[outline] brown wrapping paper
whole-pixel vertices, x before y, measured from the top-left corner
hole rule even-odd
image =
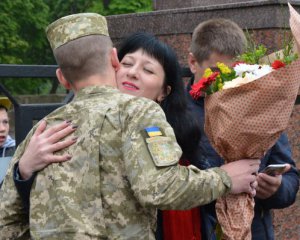
[[[300,60],[298,60],[283,68],[276,70],[265,76],[252,82],[236,88],[227,89],[213,94],[206,97],[205,102],[205,130],[211,143],[216,150],[224,159],[227,162],[248,158],[262,158],[265,152],[273,146],[282,132],[285,130],[288,124],[300,85]],[[230,194],[216,201],[216,209],[218,220],[222,228],[223,238],[235,240],[240,239],[251,239],[251,225],[254,214],[254,201],[248,194],[232,195]],[[291,13],[290,23],[292,32],[299,46],[300,41],[300,15],[289,5]]]
[[[248,158],[262,158],[265,152],[274,145],[281,133],[286,129],[297,95],[300,83],[300,78],[299,74],[300,66],[300,59],[290,65],[275,71],[257,80],[239,87],[220,91],[206,97],[205,102],[205,130],[210,141],[213,146],[222,157],[228,162]],[[216,210],[219,222],[221,224],[223,233],[226,239],[251,239],[251,224],[253,216],[253,208],[254,204],[252,198],[245,194],[233,196],[229,195],[217,200]]]
[[[286,128],[298,93],[300,76],[300,61],[298,60],[285,67],[278,69],[263,77],[250,83],[234,88],[223,90],[210,95],[205,98],[206,117],[205,118],[205,130],[209,137],[212,145],[217,149],[219,154],[229,162],[247,157],[248,158],[261,158],[268,149],[272,147],[282,132]]]

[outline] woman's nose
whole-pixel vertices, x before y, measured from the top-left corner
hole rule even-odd
[[[128,70],[128,76],[136,78],[137,76],[138,71],[138,67],[137,66],[133,66],[129,68],[131,69]]]

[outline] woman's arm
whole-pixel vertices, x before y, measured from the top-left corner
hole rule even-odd
[[[73,137],[65,138],[76,130],[77,126],[73,126],[70,121],[65,121],[59,124],[46,129],[47,125],[46,121],[42,121],[40,125],[38,126],[27,147],[23,155],[19,160],[19,170],[22,181],[23,180],[29,179],[33,173],[41,170],[50,164],[62,162],[70,160],[72,156],[70,154],[58,155],[54,154],[54,153],[71,145],[75,143],[77,139]]]
[[[47,125],[46,121],[42,121],[37,128],[30,141],[24,153],[14,167],[13,173],[13,177],[16,188],[18,192],[21,197],[24,207],[27,212],[29,211],[29,201],[30,191],[36,175],[36,172],[41,170],[50,164],[54,163],[58,163],[70,160],[72,156],[68,154],[60,155],[55,155],[54,153],[75,143],[77,139],[73,137],[65,138],[69,135],[75,131],[77,127],[72,125],[70,121],[66,121],[51,127],[46,130]]]

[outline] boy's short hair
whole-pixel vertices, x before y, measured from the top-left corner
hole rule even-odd
[[[95,74],[102,74],[106,68],[108,55],[112,48],[112,43],[108,33],[107,22],[105,17],[95,13],[80,13],[63,17],[55,21],[48,26],[46,30],[47,36],[57,62],[65,78],[70,82],[79,81]]]
[[[2,110],[6,110],[4,111],[8,112],[8,108],[7,110],[6,106],[0,104],[0,111]]]
[[[106,68],[108,64],[108,55],[112,48],[112,42],[110,37],[102,35],[91,35],[89,36],[85,36],[69,42],[59,47],[54,50],[54,55],[57,62],[66,80],[70,82],[79,81],[93,75],[105,73]]]
[[[190,48],[190,52],[192,52],[198,63],[202,63],[203,61],[208,59],[213,52],[224,55],[235,57],[243,52],[245,48],[246,44],[246,38],[244,34],[242,29],[235,23],[228,19],[224,19],[220,18],[218,19],[212,19],[201,23],[197,26],[193,32],[191,45]]]

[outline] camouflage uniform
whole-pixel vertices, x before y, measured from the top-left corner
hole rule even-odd
[[[53,164],[38,173],[32,188],[30,196],[30,233],[32,238],[37,239],[85,240],[98,239],[154,239],[154,235],[156,220],[156,209],[185,209],[210,202],[227,192],[231,186],[231,181],[225,172],[218,168],[202,171],[194,167],[182,167],[177,164],[181,154],[181,150],[177,143],[173,130],[166,121],[163,111],[155,102],[144,98],[138,98],[121,93],[112,87],[104,86],[92,86],[81,89],[71,103],[60,108],[46,117],[49,127],[64,120],[71,120],[75,124],[79,126],[75,133],[78,138],[77,143],[57,153],[62,154],[67,152],[73,156],[70,161],[59,164]],[[29,221],[13,182],[13,166],[22,155],[35,129],[33,129],[17,150],[3,184],[0,196],[0,239],[29,239]],[[94,34],[102,34],[107,35],[106,29],[98,28],[89,22],[103,21],[103,19],[90,14],[81,14],[78,20],[76,15],[56,21],[48,29],[48,35],[53,41],[51,47],[56,48],[78,37]],[[161,136],[151,136],[144,130],[148,127],[156,127]],[[64,26],[65,21],[70,22]],[[51,32],[56,32],[52,37]]]
[[[181,155],[181,151],[177,143],[172,129],[166,121],[164,114],[159,106],[152,101],[123,94],[110,87],[89,87],[80,91],[73,102],[57,110],[48,116],[46,120],[50,126],[65,119],[72,119],[74,124],[79,126],[75,134],[79,137],[76,144],[63,151],[73,155],[72,160],[61,164],[52,164],[39,173],[31,191],[30,222],[31,235],[36,239],[154,239],[154,234],[157,208],[166,209],[185,209],[210,202],[222,195],[230,188],[230,178],[221,170],[216,168],[205,171],[201,171],[194,167],[183,167],[176,164]],[[14,187],[11,164],[10,170],[5,180],[1,194],[0,213],[1,239],[8,239],[28,227],[27,217],[22,211],[22,203]],[[158,126],[164,136],[147,137],[144,128],[151,126]],[[30,137],[31,133],[17,150],[14,160],[20,158]]]

